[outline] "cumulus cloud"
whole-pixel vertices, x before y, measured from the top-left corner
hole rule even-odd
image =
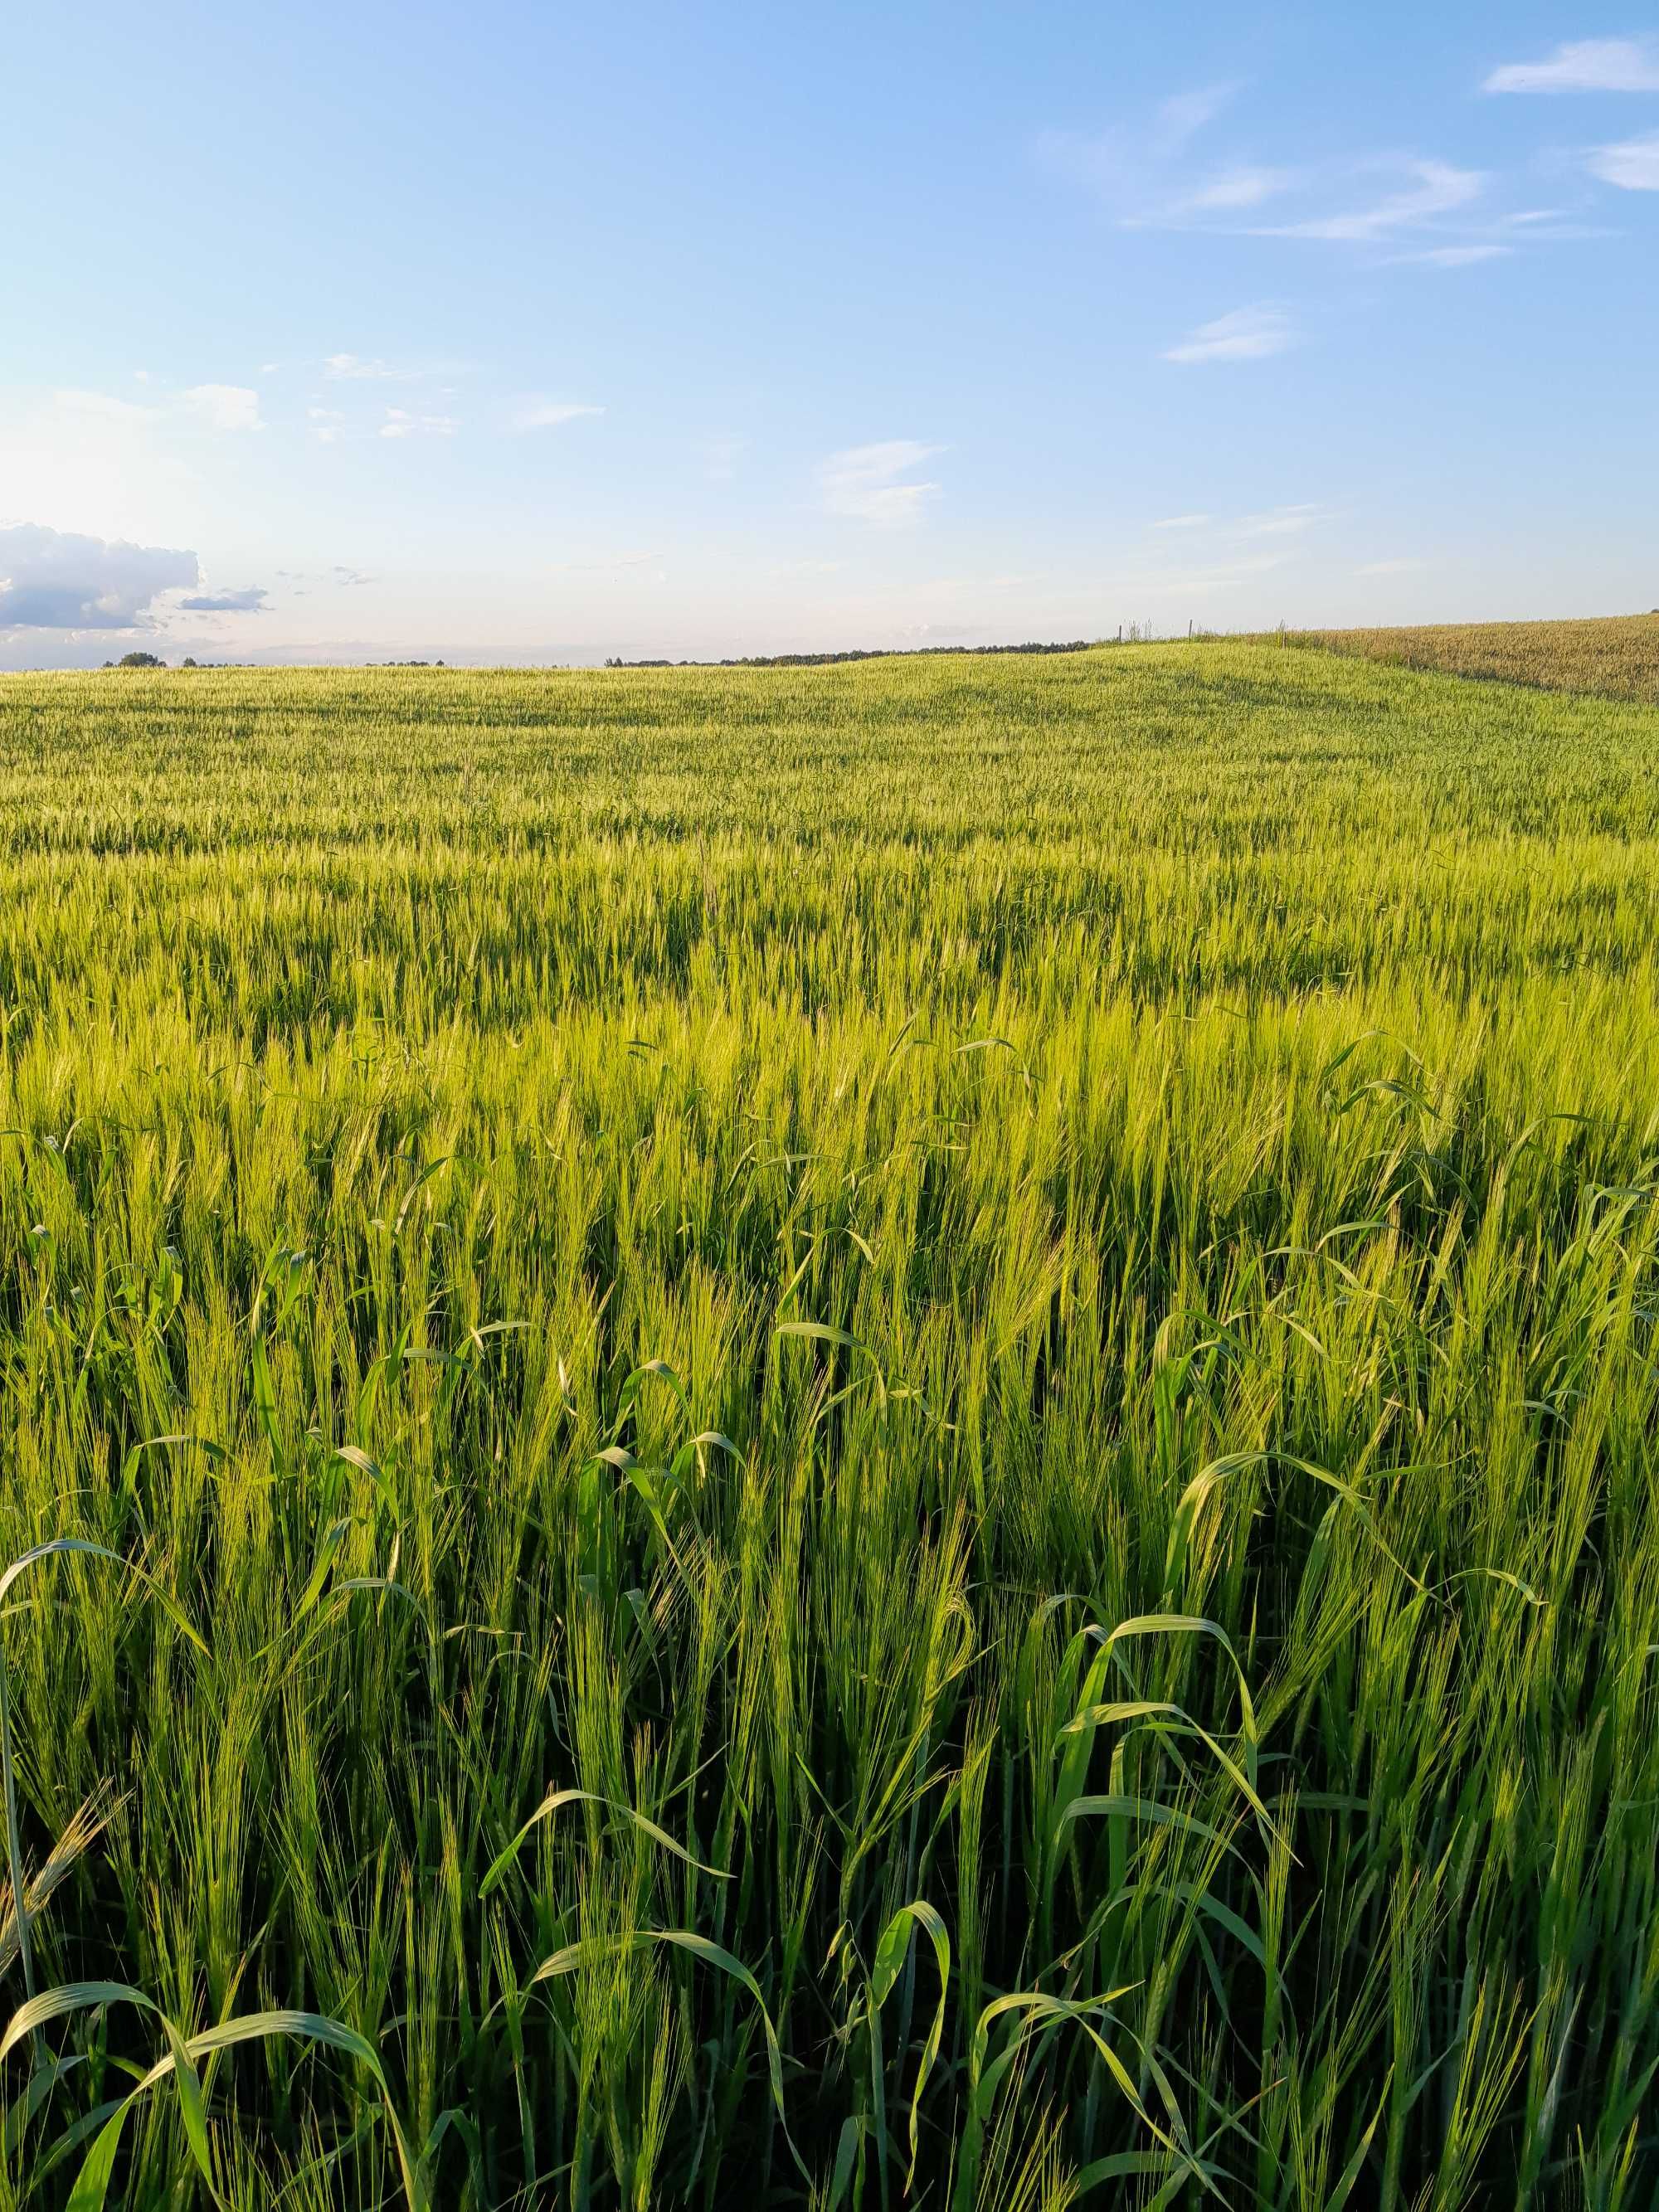
[[[521,402],[512,416],[512,428],[520,433],[559,427],[578,419],[602,415],[605,408],[594,404],[554,400],[532,396]]]
[[[900,479],[944,448],[912,440],[890,440],[847,449],[828,457],[818,467],[818,482],[825,511],[835,515],[856,518],[883,526],[901,526],[915,520],[927,504],[939,495],[940,486],[933,482],[904,482]]]
[[[1283,352],[1293,343],[1296,337],[1284,312],[1272,307],[1252,307],[1232,312],[1198,328],[1179,343],[1165,350],[1163,358],[1182,365],[1261,359]]]
[[[250,586],[241,589],[204,593],[181,599],[177,604],[181,611],[203,613],[254,613],[264,611],[268,593],[264,587]]]
[[[1659,91],[1659,46],[1651,40],[1607,39],[1564,42],[1543,62],[1504,64],[1492,71],[1481,87],[1487,94],[1550,94],[1576,92],[1641,93]]]
[[[0,528],[0,631],[33,629],[116,630],[149,627],[147,613],[161,593],[198,584],[200,567],[194,551],[149,547],[58,532],[42,526],[21,524]]]
[[[1591,173],[1603,181],[1626,190],[1659,191],[1659,132],[1595,149],[1588,158]]]

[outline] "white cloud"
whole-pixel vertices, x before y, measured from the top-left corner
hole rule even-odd
[[[53,393],[54,406],[65,413],[94,417],[113,422],[139,424],[155,421],[158,410],[141,403],[91,391],[76,388],[63,388]]]
[[[1283,505],[1266,511],[1228,520],[1201,512],[1157,520],[1148,526],[1159,532],[1209,530],[1223,539],[1251,539],[1297,535],[1328,520],[1329,510],[1320,502],[1310,501]]]
[[[266,611],[268,593],[264,587],[252,586],[240,589],[210,592],[183,599],[175,603],[180,611],[202,613],[256,613]]]
[[[580,418],[597,416],[605,412],[603,407],[592,404],[552,400],[532,397],[520,403],[512,418],[512,428],[520,433],[561,426]]]
[[[1089,190],[1126,226],[1139,227],[1176,222],[1257,204],[1294,182],[1291,173],[1251,164],[1235,165],[1178,191],[1173,175],[1193,141],[1233,97],[1236,87],[1218,84],[1179,94],[1162,103],[1147,123],[1139,126],[1118,126],[1091,137],[1068,131],[1047,131],[1036,141],[1036,156],[1046,167]]]
[[[1592,173],[1603,181],[1626,190],[1659,191],[1659,132],[1593,149],[1587,163]]]
[[[1235,535],[1246,538],[1298,535],[1325,519],[1326,511],[1318,502],[1305,502],[1279,507],[1266,512],[1244,517],[1231,527]]]
[[[1502,244],[1486,243],[1449,246],[1389,257],[1395,264],[1415,264],[1451,269],[1474,265],[1512,254],[1514,248]]]
[[[1151,137],[1152,147],[1158,155],[1166,158],[1177,155],[1233,98],[1237,87],[1224,83],[1189,89],[1164,100],[1156,111]]]
[[[1479,172],[1462,170],[1438,160],[1413,160],[1405,166],[1413,181],[1401,190],[1364,209],[1257,231],[1258,235],[1360,243],[1373,242],[1470,204],[1484,189],[1486,178]]]
[[[1255,206],[1291,189],[1297,180],[1297,173],[1289,169],[1242,165],[1222,171],[1174,204],[1167,214],[1173,216],[1223,213]]]
[[[1249,159],[1194,168],[1191,143],[1230,98],[1232,88],[1217,86],[1167,101],[1146,125],[1117,126],[1093,137],[1051,131],[1036,142],[1039,160],[1091,192],[1124,228],[1206,229],[1222,234],[1301,238],[1364,245],[1389,240],[1470,204],[1486,188],[1486,177],[1439,159],[1396,155],[1301,168]],[[1267,226],[1248,220],[1268,202],[1334,191],[1369,173],[1377,197],[1370,204]]]
[[[259,415],[258,392],[251,388],[217,384],[204,384],[188,388],[173,399],[161,398],[153,403],[134,401],[89,390],[61,389],[53,395],[55,406],[68,413],[135,426],[160,424],[168,417],[185,418],[218,432],[235,432],[264,428]]]
[[[1412,557],[1394,557],[1376,561],[1364,565],[1356,569],[1355,574],[1360,576],[1391,576],[1420,572],[1430,565],[1425,560]]]
[[[398,408],[387,407],[386,419],[380,427],[379,434],[382,438],[400,439],[418,436],[452,436],[459,427],[455,418],[446,415],[415,414]]]
[[[1543,63],[1505,64],[1492,71],[1481,88],[1487,94],[1593,92],[1641,93],[1659,91],[1659,47],[1650,40],[1607,39],[1565,42]]]
[[[819,465],[817,476],[824,507],[830,514],[854,517],[884,527],[912,523],[941,489],[933,482],[904,483],[898,480],[944,448],[911,440],[892,440],[848,449],[830,456]]]
[[[399,367],[379,358],[367,358],[342,351],[328,357],[324,363],[325,376],[335,380],[410,381],[418,380],[424,372],[418,369]]]
[[[40,525],[20,524],[0,529],[0,631],[26,629],[116,630],[149,627],[146,613],[161,593],[198,583],[200,568],[194,551],[148,547],[59,532]]]
[[[258,410],[258,394],[251,388],[216,384],[204,384],[189,388],[182,394],[181,404],[185,411],[211,428],[223,433],[263,429]]]
[[[1183,340],[1165,350],[1164,359],[1182,365],[1261,359],[1281,353],[1294,343],[1295,335],[1284,312],[1272,307],[1254,307],[1236,311],[1199,327]]]

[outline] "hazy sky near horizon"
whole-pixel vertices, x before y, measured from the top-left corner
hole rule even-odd
[[[89,0],[70,39],[52,9],[12,21],[1,176],[13,212],[0,342],[0,666],[93,664],[135,647],[205,659],[564,660],[1098,635],[1133,620],[1164,629],[1626,611],[1658,605],[1659,27],[1564,4],[1120,8],[1049,4],[382,5],[123,9]]]

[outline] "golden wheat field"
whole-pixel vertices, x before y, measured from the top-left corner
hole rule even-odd
[[[1285,633],[1288,643],[1376,660],[1389,665],[1604,696],[1613,698],[1659,704],[1659,609],[1651,614],[1574,620],[1513,622]]]

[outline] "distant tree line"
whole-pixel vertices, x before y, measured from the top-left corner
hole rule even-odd
[[[132,669],[164,670],[170,665],[155,654],[143,651],[133,651],[124,654],[118,661],[106,660],[101,665],[104,669]],[[237,664],[200,664],[193,657],[186,656],[178,664],[181,670],[194,670],[199,667],[230,666]]]
[[[118,660],[106,660],[101,665],[104,669],[133,669],[163,670],[170,665],[155,653],[137,650],[125,653]],[[367,666],[443,668],[446,665],[443,660],[410,659],[365,663]],[[229,668],[246,665],[234,663],[204,664],[187,655],[178,664],[181,670],[194,670],[199,668]]]
[[[726,667],[755,668],[808,667],[896,657],[921,657],[946,654],[991,655],[1067,653],[1087,650],[1103,641],[1082,639],[1061,643],[1036,641],[974,647],[944,645],[908,648],[865,648],[805,653],[732,657],[713,660],[653,659],[627,659],[619,656],[608,657],[603,665],[607,668]]]

